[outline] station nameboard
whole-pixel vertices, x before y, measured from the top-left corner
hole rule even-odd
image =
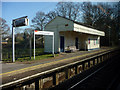
[[[35,35],[51,35],[53,38],[52,46],[52,50],[53,56],[55,56],[54,53],[54,32],[44,31],[42,31],[34,30],[34,61],[35,59]]]
[[[14,27],[27,26],[29,21],[28,22],[27,16],[25,17],[23,17],[13,20],[13,27]]]
[[[54,35],[54,32],[44,31],[39,31],[35,30],[35,34],[38,35]]]

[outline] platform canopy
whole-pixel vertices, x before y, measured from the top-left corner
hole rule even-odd
[[[101,36],[105,36],[105,33],[103,31],[99,31],[99,30],[87,27],[85,27],[85,26],[74,23],[74,30],[72,31],[81,32],[79,33],[84,33],[88,34]]]
[[[102,31],[95,28],[89,25],[83,23],[77,22],[73,20],[71,20],[65,17],[57,16],[56,18],[49,22],[46,26],[52,28],[53,28],[53,24],[61,29],[60,31],[73,31],[87,34],[101,36],[105,36],[105,31],[104,33],[102,29]]]

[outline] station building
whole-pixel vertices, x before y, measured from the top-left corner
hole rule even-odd
[[[57,16],[57,17],[48,23],[45,28],[45,31],[49,31],[54,32],[54,44],[55,48],[54,46],[55,53],[60,52],[64,52],[69,49],[78,50],[88,50],[99,49],[100,47],[100,36],[105,36],[105,33],[102,31],[97,30],[90,27],[74,21],[63,17]],[[45,36],[44,41],[44,52],[49,53],[53,52],[52,51],[52,36]]]

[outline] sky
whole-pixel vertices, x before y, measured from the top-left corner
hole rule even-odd
[[[11,23],[12,25],[12,20],[20,17],[27,16],[28,16],[29,22],[29,26],[28,26],[29,28],[31,24],[32,26],[32,22],[31,21],[35,16],[38,11],[42,11],[46,13],[49,13],[47,12],[54,10],[56,8],[57,0],[55,3],[55,0],[53,0],[53,3],[52,0],[43,0],[45,1],[49,1],[47,2],[43,2],[39,0],[23,0],[25,1],[21,0],[2,0],[2,13],[1,11],[2,15],[2,19],[3,17],[7,22],[7,23],[12,31],[12,27]],[[120,1],[118,0],[113,0],[116,1]],[[95,1],[93,0],[92,0],[93,2]],[[112,1],[110,0],[108,0],[108,1]],[[27,26],[23,27],[26,28],[26,27]],[[65,0],[61,0],[63,1]],[[88,1],[90,0],[86,0]],[[95,0],[97,1],[99,1],[97,0]],[[105,1],[107,1],[105,0],[103,0]],[[100,1],[102,0],[99,0]],[[40,2],[37,2],[38,1]]]
[[[12,20],[20,17],[27,16],[28,16],[29,21],[29,25],[28,28],[31,24],[32,26],[32,24],[31,20],[35,17],[36,13],[36,12],[41,11],[46,12],[44,13],[48,13],[50,11],[55,9],[57,2],[2,2],[2,18],[6,20],[8,25],[9,25],[12,30],[12,26],[11,23],[12,25]]]

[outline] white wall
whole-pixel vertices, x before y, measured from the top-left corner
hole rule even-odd
[[[90,38],[90,44],[88,44],[88,50],[91,49],[95,49],[100,48],[100,37],[98,36],[93,36],[89,35],[88,40],[87,39],[88,43]],[[96,40],[97,40],[97,41],[96,42]]]
[[[79,49],[85,49],[85,45],[87,49],[93,49],[98,48],[101,46],[98,44],[94,45],[94,39],[98,39],[98,36],[94,36],[94,34],[101,35],[99,36],[104,36],[105,33],[100,31],[89,28],[86,27],[78,24],[76,24],[71,21],[61,17],[56,17],[55,19],[50,22],[50,23],[46,25],[45,30],[45,31],[49,31],[54,32],[55,36],[54,41],[55,39],[55,52],[60,52],[60,36],[64,36],[65,41],[64,45],[65,43],[65,49],[68,46],[75,46],[75,38],[78,37],[79,43]],[[46,52],[50,52],[48,53],[52,52],[52,37],[50,36],[45,36],[45,46],[44,51]],[[90,43],[91,42],[89,46],[88,41],[89,37],[91,39]],[[68,26],[64,26],[66,25],[68,24]],[[88,34],[89,31],[89,36]],[[93,35],[90,35],[91,34]],[[99,38],[100,40],[100,37]]]
[[[59,38],[60,38],[59,32],[62,31],[72,31],[73,29],[73,22],[69,20],[59,17],[57,17],[48,24],[47,25],[45,28],[45,31],[50,31],[54,32],[55,36],[54,35],[55,39],[54,37],[55,43],[55,52],[59,52],[60,42],[59,44],[60,40]],[[44,52],[49,52],[49,54],[52,50],[52,45],[51,47],[52,44],[51,43],[52,41],[49,36],[46,36],[45,39],[45,46],[44,44],[45,48],[44,46]],[[64,26],[67,24],[68,24],[68,26]]]
[[[78,39],[78,44],[79,42],[78,46],[78,49],[87,49],[87,45],[85,45],[86,42],[88,38],[88,35],[76,32],[70,31],[72,32],[66,32],[68,31],[64,32],[60,32],[60,36],[64,36],[65,40],[65,48],[66,50],[67,46],[75,46],[75,42],[76,36]],[[85,46],[86,46],[86,47],[85,48]],[[59,48],[60,50],[60,47]]]
[[[105,36],[105,33],[102,31],[101,31],[87,27],[74,23],[74,31],[80,32],[88,34],[97,35],[101,36]]]
[[[72,32],[69,32],[65,31],[67,32],[60,32],[60,36],[64,36],[64,41],[65,39],[64,46],[65,50],[68,46],[75,46],[75,38],[78,36],[74,34],[76,33]],[[60,43],[59,45],[59,51],[60,49]],[[59,39],[60,41],[60,38]]]
[[[80,47],[79,45],[80,49],[85,50],[83,49],[87,49],[87,44],[86,44],[88,37],[89,36],[85,34],[81,34],[83,35],[79,36],[79,40],[80,44],[79,43]]]

